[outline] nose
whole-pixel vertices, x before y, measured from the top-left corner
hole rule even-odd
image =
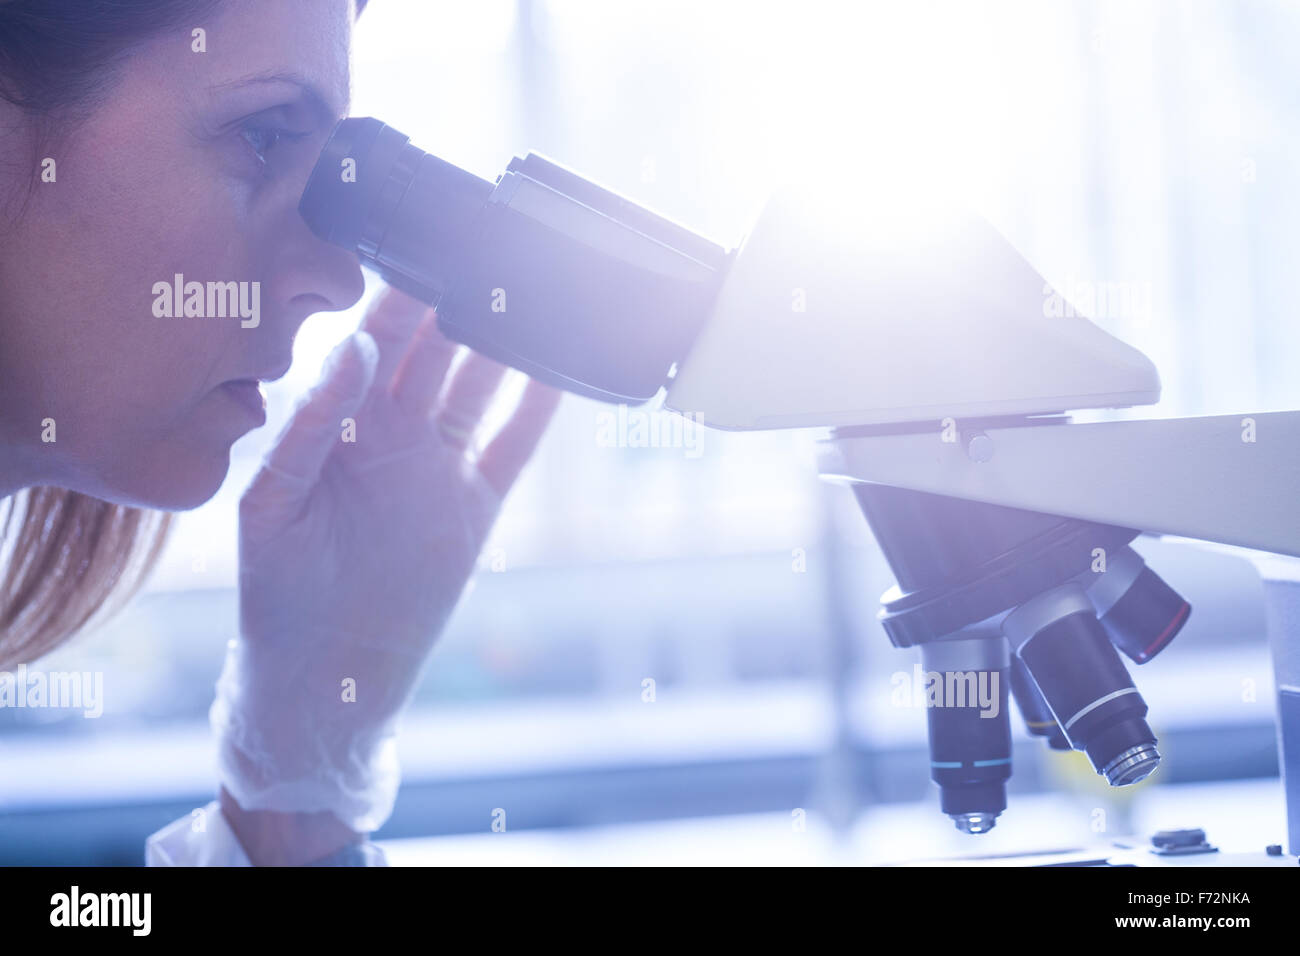
[[[280,236],[282,242],[273,253],[274,260],[268,272],[270,301],[280,313],[290,317],[297,324],[313,313],[323,311],[342,311],[354,305],[364,293],[365,284],[359,261],[355,254],[320,239],[313,234],[294,208]]]

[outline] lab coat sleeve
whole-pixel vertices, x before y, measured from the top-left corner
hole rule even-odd
[[[219,801],[215,800],[188,816],[177,820],[148,837],[145,844],[145,861],[147,866],[206,866],[245,867],[253,865],[221,810]],[[335,853],[306,864],[310,866],[388,866],[387,858],[379,847],[370,841],[347,845]]]
[[[219,801],[215,800],[188,816],[180,818],[147,838],[145,844],[145,866],[252,866],[251,862],[221,810]]]

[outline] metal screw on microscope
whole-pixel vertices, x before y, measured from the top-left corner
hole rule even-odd
[[[970,438],[967,447],[967,453],[971,460],[980,463],[990,461],[993,456],[994,448],[992,439],[985,434],[979,433]]]

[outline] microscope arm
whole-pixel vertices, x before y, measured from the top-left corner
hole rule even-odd
[[[1059,418],[1040,424],[966,430],[959,421],[951,429],[854,437],[837,435],[819,444],[819,470],[826,479],[876,483],[1153,532],[1187,537],[1300,557],[1300,410],[1239,415],[1073,424]]]

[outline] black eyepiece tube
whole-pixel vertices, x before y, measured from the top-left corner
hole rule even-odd
[[[300,201],[300,213],[317,237],[352,251],[379,271],[387,282],[437,308],[440,328],[450,338],[553,385],[605,401],[638,404],[654,397],[689,349],[708,316],[731,256],[727,250],[533,153],[513,161],[494,185],[411,145],[407,137],[373,118],[351,118],[340,121],[318,160]]]

